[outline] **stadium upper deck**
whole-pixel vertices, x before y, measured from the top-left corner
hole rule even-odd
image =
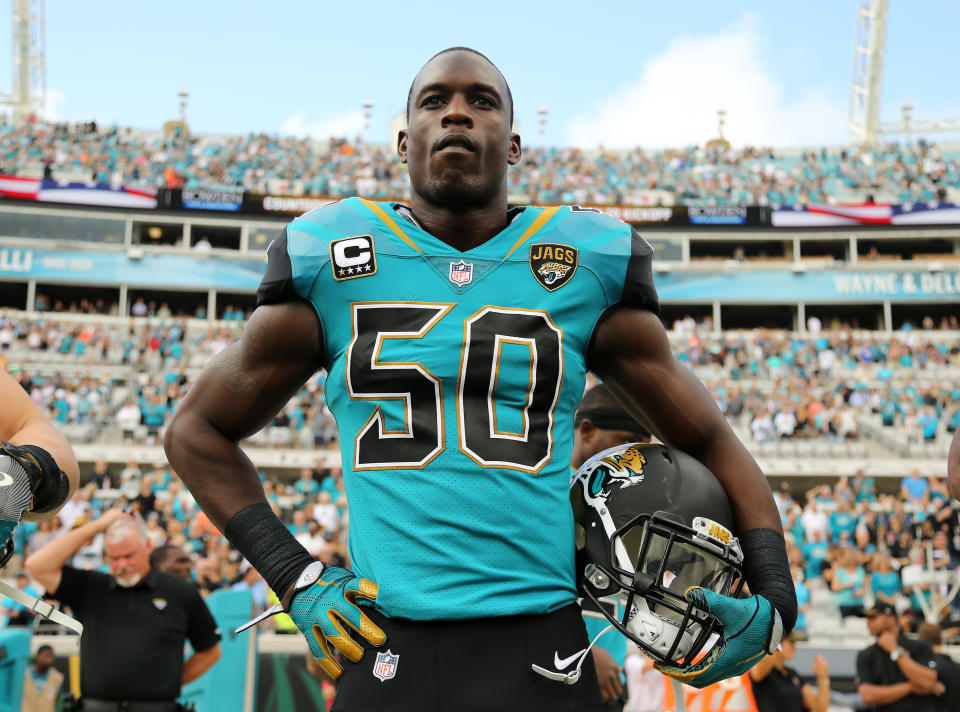
[[[783,151],[769,148],[687,147],[661,151],[618,151],[528,147],[524,160],[510,174],[510,190],[519,202],[598,204],[712,206],[741,205],[796,205],[868,201],[897,203],[960,202],[960,149],[941,149],[922,140],[913,145],[893,144],[873,149],[857,148]],[[327,142],[263,135],[225,137],[136,131],[110,126],[32,123],[20,128],[0,125],[0,173],[28,177],[48,176],[61,181],[94,181],[105,184],[167,188],[244,190],[256,193],[342,197],[352,195],[383,199],[404,199],[408,194],[405,168],[397,159],[393,147],[334,139]]]

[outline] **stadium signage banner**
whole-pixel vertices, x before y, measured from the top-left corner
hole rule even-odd
[[[240,211],[243,204],[244,191],[218,191],[195,189],[181,191],[182,206],[186,209],[199,210],[230,211]]]
[[[764,226],[769,225],[770,209],[765,207],[751,206],[650,206],[606,205],[596,204],[580,206],[599,211],[626,222],[647,227],[665,226],[672,227],[699,226],[721,226],[726,227],[734,225]]]
[[[960,206],[948,203],[916,204],[908,204],[899,205],[881,204],[838,205],[814,205],[779,208],[773,211],[771,223],[773,227],[808,227],[812,228],[854,226],[886,226],[943,225],[960,224]]]
[[[188,255],[164,255],[146,254],[141,257],[131,258],[125,253],[107,253],[84,251],[0,248],[0,279],[36,279],[43,282],[62,282],[118,286],[123,284],[163,288],[207,290],[213,288],[252,292],[257,289],[266,267],[262,260],[243,259],[231,260],[210,257],[200,260]]]
[[[955,302],[960,298],[960,270],[936,272],[922,271],[905,272],[828,270],[802,273],[751,270],[716,273],[684,273],[674,272],[656,275],[655,281],[661,301],[668,302],[707,303],[715,300],[725,303],[778,303],[791,304],[799,302],[834,304],[892,301]]]

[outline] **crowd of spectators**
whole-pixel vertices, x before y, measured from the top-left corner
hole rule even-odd
[[[892,336],[868,332],[831,331],[802,335],[784,331],[760,330],[713,333],[707,324],[692,328],[681,320],[673,326],[672,343],[678,359],[694,369],[710,390],[722,411],[743,436],[760,443],[785,439],[820,438],[855,440],[863,437],[858,420],[864,415],[918,443],[948,440],[960,423],[960,337],[955,332],[901,331]],[[238,338],[243,324],[234,320],[199,324],[182,319],[103,319],[82,323],[58,319],[50,314],[40,317],[0,316],[0,360],[57,424],[96,425],[108,440],[156,445],[170,416],[198,371],[210,358]],[[252,437],[253,444],[269,447],[311,448],[335,445],[337,427],[324,399],[325,372],[316,373],[264,430]],[[42,363],[45,355],[56,355],[57,373],[38,375],[30,364]],[[118,369],[89,372],[94,366],[128,367]]]
[[[861,331],[835,330],[803,335],[771,330],[713,333],[708,322],[693,327],[683,319],[674,324],[674,350],[678,358],[695,369],[714,395],[722,411],[732,422],[743,425],[757,442],[788,438],[859,438],[858,415],[877,415],[884,427],[896,427],[912,442],[931,442],[956,430],[960,423],[960,379],[942,379],[943,368],[960,374],[960,337],[935,338],[928,330],[907,329],[892,336]]]
[[[510,194],[525,196],[529,202],[600,204],[789,205],[832,202],[853,194],[880,194],[899,203],[945,201],[949,188],[960,188],[960,153],[943,150],[923,140],[907,144],[892,144],[871,148],[823,149],[790,153],[751,147],[736,150],[722,144],[653,151],[528,147],[524,160],[510,173]],[[257,134],[242,136],[197,136],[181,131],[163,134],[95,124],[50,124],[35,122],[19,127],[0,125],[0,173],[23,174],[41,170],[50,177],[80,175],[86,180],[115,185],[144,185],[175,188],[241,189],[254,192],[339,197],[354,195],[383,199],[405,199],[408,195],[406,171],[392,147],[335,137],[327,141]]]
[[[24,587],[30,583],[20,573],[20,562],[57,537],[98,517],[110,508],[119,507],[143,519],[153,551],[152,560],[155,567],[195,580],[204,598],[215,590],[229,588],[251,588],[257,613],[276,600],[257,572],[248,565],[199,508],[193,496],[164,460],[148,465],[132,460],[120,469],[100,460],[82,474],[80,488],[54,519],[38,522],[23,522],[15,532],[18,555],[4,573],[17,576]],[[342,474],[339,468],[325,468],[319,458],[315,468],[305,468],[295,482],[286,482],[260,474],[264,493],[268,501],[298,540],[314,555],[335,565],[346,566],[349,557],[346,546],[349,518]],[[101,534],[80,550],[69,563],[73,566],[85,570],[106,570]],[[33,616],[21,615],[20,607],[6,600],[0,607],[0,625],[33,624]],[[270,620],[282,632],[297,632],[288,619],[282,616]]]
[[[956,568],[960,563],[960,508],[950,498],[944,481],[940,477],[923,476],[915,469],[901,480],[899,492],[881,494],[874,478],[859,469],[852,478],[840,477],[835,484],[820,484],[795,497],[788,482],[782,482],[775,496],[783,524],[801,613],[796,629],[806,632],[811,604],[811,587],[820,586],[830,590],[837,611],[844,618],[860,614],[863,609],[886,603],[895,607],[908,631],[928,617],[941,624],[947,636],[960,639],[960,599],[949,600],[950,583],[930,582],[928,572]]]
[[[926,617],[939,621],[948,639],[960,636],[960,600],[947,601],[948,584],[926,583],[920,573],[960,566],[960,509],[950,499],[943,479],[912,472],[902,479],[899,492],[882,494],[874,478],[860,470],[852,478],[841,477],[833,484],[820,484],[803,493],[783,481],[774,496],[782,519],[801,612],[796,629],[807,634],[813,590],[829,590],[835,613],[842,617],[854,616],[879,602],[894,605],[906,624],[914,627]],[[225,587],[250,587],[262,609],[272,600],[257,572],[251,570],[197,505],[193,497],[164,460],[148,466],[133,459],[120,469],[100,460],[83,473],[81,488],[55,519],[38,523],[25,522],[17,530],[17,550],[28,555],[63,533],[92,519],[110,507],[122,507],[143,517],[158,562],[178,555],[204,595]],[[301,469],[296,479],[260,476],[265,497],[294,535],[313,554],[341,566],[350,563],[346,544],[349,525],[349,511],[341,468],[326,468],[319,457],[315,466]],[[102,542],[95,541],[77,553],[72,564],[83,569],[103,569]],[[281,630],[291,630],[282,618],[275,622]]]

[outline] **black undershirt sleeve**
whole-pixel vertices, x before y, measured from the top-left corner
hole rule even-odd
[[[256,301],[257,306],[287,302],[292,301],[299,298],[294,287],[292,267],[287,248],[287,230],[285,227],[278,237],[271,242],[267,249],[267,269],[257,290]]]
[[[652,272],[653,248],[639,233],[635,228],[631,226],[631,253],[627,267],[620,304],[627,306],[646,309],[658,315],[660,314],[660,308],[659,299],[654,284]]]

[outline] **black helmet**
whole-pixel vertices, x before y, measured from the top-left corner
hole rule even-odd
[[[619,631],[635,642],[646,655],[664,664],[684,668],[693,664],[716,640],[723,627],[713,615],[695,607],[684,598],[688,588],[698,585],[724,595],[737,595],[742,585],[742,554],[734,530],[730,503],[720,482],[702,463],[681,451],[661,445],[632,443],[602,451],[583,464],[571,480],[571,496],[576,526],[576,561],[578,586],[583,596],[591,600]],[[598,599],[609,596],[621,599],[623,614],[620,620]]]

